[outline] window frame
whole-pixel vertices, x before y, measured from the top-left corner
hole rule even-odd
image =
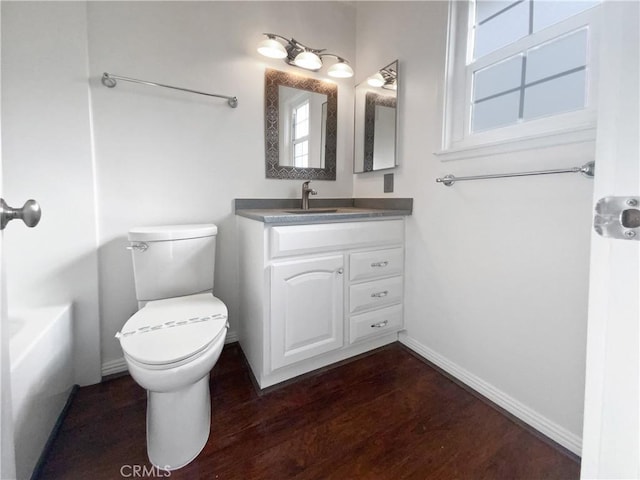
[[[442,142],[440,151],[434,153],[442,160],[451,160],[484,156],[507,152],[565,144],[591,141],[595,140],[597,92],[599,23],[597,17],[601,4],[593,7],[483,56],[475,61],[471,61],[473,41],[473,16],[474,0],[464,1],[450,0],[447,51],[446,55]],[[587,91],[587,100],[585,109],[561,113],[473,133],[470,128],[472,103],[473,72],[514,56],[559,37],[566,35],[583,27],[589,28],[586,65]]]
[[[294,166],[298,168],[308,168],[310,151],[309,153],[310,125],[310,103],[308,99],[305,100],[292,107],[292,123],[291,127],[292,131],[291,136],[291,156]],[[305,106],[307,107],[307,116],[306,120],[307,124],[307,135],[297,137],[296,133],[299,122],[297,116],[300,109]],[[295,149],[298,144],[303,144],[307,142],[307,153],[297,157]],[[298,159],[303,159],[306,161],[298,163]]]

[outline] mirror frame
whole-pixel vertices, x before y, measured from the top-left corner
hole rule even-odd
[[[265,72],[265,138],[266,178],[289,179],[336,180],[337,126],[337,93],[338,88],[336,84],[302,76],[267,68]],[[325,168],[303,168],[279,165],[279,85],[327,95],[327,110],[325,135],[326,139],[325,148]]]

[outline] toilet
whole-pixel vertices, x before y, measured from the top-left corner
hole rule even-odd
[[[139,310],[130,318],[116,335],[120,342],[130,374],[139,385],[147,390],[147,450],[150,462],[160,469],[175,470],[191,462],[203,449],[209,437],[211,412],[209,384],[209,375],[222,351],[228,327],[226,305],[212,294],[213,289],[217,227],[212,224],[193,224],[135,228],[130,231],[128,237],[132,254],[136,294]]]

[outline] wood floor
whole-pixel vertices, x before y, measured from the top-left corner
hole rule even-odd
[[[212,374],[212,426],[209,441],[195,461],[182,469],[171,472],[170,479],[341,479],[536,479],[579,479],[579,464],[548,445],[439,373],[396,343],[353,361],[260,395],[255,391],[241,350],[236,343],[226,347]],[[145,434],[146,393],[127,376],[79,390],[41,471],[40,479],[103,479],[134,478],[133,465],[151,467],[146,457]],[[156,478],[167,478],[168,472],[157,472]]]

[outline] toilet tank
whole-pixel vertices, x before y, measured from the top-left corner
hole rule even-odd
[[[132,255],[137,302],[142,302],[188,295],[212,290],[214,282],[215,254],[217,227],[212,224],[190,224],[135,228],[129,231],[129,238]]]

